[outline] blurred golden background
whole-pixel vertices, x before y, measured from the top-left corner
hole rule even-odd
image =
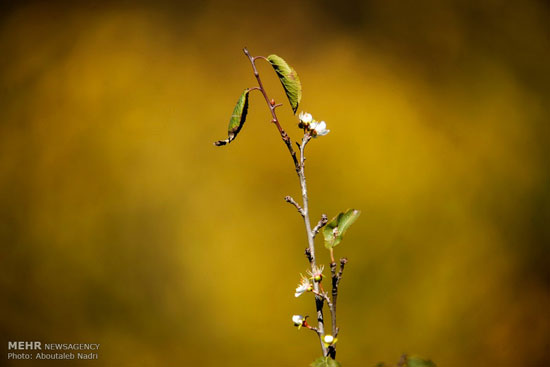
[[[430,357],[441,366],[547,366],[550,362],[550,273],[548,247],[550,240],[549,98],[550,94],[549,6],[544,1],[350,1],[309,0],[301,2],[205,1],[192,4],[129,2],[76,5],[71,2],[3,2],[0,19],[0,293],[1,365],[76,365],[72,363],[6,361],[7,340],[101,343],[100,359],[84,366],[305,366],[320,354],[314,333],[292,327],[291,314],[314,314],[312,298],[292,296],[301,272],[306,270],[304,224],[294,209],[283,201],[285,194],[299,197],[298,180],[260,94],[251,94],[249,118],[237,140],[219,149],[211,144],[226,137],[228,119],[242,89],[256,85],[250,66],[241,50],[246,45],[254,55],[280,54],[298,71],[304,89],[301,108],[326,121],[332,133],[309,144],[307,172],[313,221],[353,206],[363,213],[335,254],[349,258],[339,297],[340,334],[337,358],[345,366],[371,366],[380,361],[396,362],[403,351]],[[276,76],[267,64],[258,63],[268,92],[286,107],[279,110],[282,123],[294,140],[300,132]],[[326,264],[328,255],[318,240],[318,251]]]

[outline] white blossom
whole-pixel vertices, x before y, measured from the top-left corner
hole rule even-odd
[[[299,297],[301,295],[305,292],[312,291],[312,286],[308,278],[307,278],[302,275],[300,284],[298,286],[295,291],[295,297]]]
[[[302,112],[304,111],[300,112],[299,117],[300,122],[307,126],[308,125],[312,122],[313,119],[311,114],[306,112]]]
[[[294,324],[294,326],[298,327],[299,330],[302,326],[304,326],[305,319],[303,316],[299,315],[293,315],[292,318],[292,320]]]
[[[314,121],[309,125],[309,126],[312,131],[313,131],[313,135],[314,137],[319,136],[323,136],[329,133],[331,131],[327,129],[326,130],[326,125],[325,121],[318,122]]]
[[[328,334],[324,336],[323,341],[326,347],[327,347],[336,343],[337,342],[337,338],[335,338],[331,335],[328,335]]]

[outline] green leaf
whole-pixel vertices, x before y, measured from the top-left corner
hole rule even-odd
[[[228,129],[228,139],[215,142],[214,145],[221,146],[229,143],[234,140],[242,128],[246,119],[248,108],[249,92],[248,88],[243,91],[243,92],[236,104],[230,119]]]
[[[426,360],[420,357],[416,356],[410,356],[412,357],[407,357],[406,366],[409,367],[436,367],[436,364],[430,360]]]
[[[320,357],[310,364],[311,367],[340,367],[341,365],[340,363],[335,360],[334,360],[329,357]]]
[[[327,249],[331,249],[339,244],[343,238],[344,235],[348,229],[356,220],[359,216],[361,212],[355,209],[349,209],[345,212],[341,212],[335,217],[324,227],[323,232],[324,237],[325,241],[325,246]]]
[[[295,115],[302,96],[302,89],[300,81],[298,76],[295,70],[287,64],[285,60],[280,57],[276,55],[272,54],[267,57],[268,61],[269,61],[276,72],[281,82]]]

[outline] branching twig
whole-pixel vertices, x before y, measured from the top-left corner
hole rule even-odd
[[[311,135],[306,132],[303,137],[300,147],[300,158],[298,175],[300,180],[300,184],[302,191],[303,208],[304,216],[303,215],[308,240],[310,261],[312,272],[314,272],[316,267],[316,262],[313,231],[312,231],[309,217],[308,200],[307,187],[305,173],[305,156],[304,152],[307,144],[311,139]],[[327,355],[327,349],[322,339],[324,332],[323,297],[316,295],[315,297],[315,301],[317,313],[318,327],[320,334],[320,339],[323,355]],[[319,284],[314,281],[313,286],[315,292],[319,293]]]
[[[292,147],[292,144],[290,139],[286,132],[281,126],[276,115],[275,109],[280,106],[276,104],[272,104],[263,86],[261,79],[257,70],[255,62],[258,58],[266,60],[266,58],[260,56],[252,57],[246,47],[242,50],[248,58],[252,66],[254,74],[257,80],[259,88],[263,95],[270,110],[272,117],[272,121],[278,129],[280,134],[283,141],[286,145],[292,158],[297,172],[299,171],[299,166],[297,158],[296,153]]]
[[[344,268],[348,261],[348,259],[346,258],[341,258],[340,261],[340,270],[338,276],[338,280],[340,280],[342,276]]]
[[[311,270],[307,270],[311,278],[302,277],[301,281],[294,295],[299,296],[306,291],[314,293],[317,325],[313,326],[309,325],[303,317],[295,314],[292,318],[295,325],[299,328],[303,326],[317,333],[323,354],[318,360],[326,361],[326,357],[336,358],[336,337],[339,331],[336,321],[336,307],[339,285],[347,259],[340,259],[340,268],[337,272],[337,264],[334,258],[333,246],[337,243],[330,240],[329,232],[325,233],[325,246],[329,249],[331,262],[330,266],[331,272],[332,290],[331,294],[325,291],[322,283],[324,266],[317,266],[314,239],[328,223],[328,218],[324,213],[313,229],[310,221],[308,201],[308,195],[305,171],[305,148],[312,138],[328,134],[330,130],[326,129],[326,122],[313,119],[312,115],[302,111],[299,115],[298,127],[303,130],[303,136],[300,143],[296,142],[295,148],[290,138],[281,125],[275,110],[283,105],[269,98],[261,80],[256,64],[258,60],[268,61],[278,75],[295,115],[301,98],[301,85],[295,70],[288,65],[283,59],[276,55],[265,56],[252,56],[246,47],[242,50],[250,62],[258,86],[250,87],[244,91],[236,105],[228,129],[228,139],[216,142],[217,146],[224,145],[232,141],[240,130],[246,118],[248,107],[248,91],[259,91],[263,96],[271,114],[271,121],[276,127],[292,159],[295,171],[299,180],[302,200],[300,204],[290,196],[285,196],[285,201],[293,205],[303,218],[308,244],[305,253]],[[350,209],[334,218],[338,220],[337,226],[330,225],[332,230],[332,237],[339,242],[345,231],[355,220],[360,212],[354,209]],[[330,311],[332,324],[332,335],[325,333],[325,323],[323,311],[325,302]]]
[[[295,205],[304,219],[308,242],[308,259],[313,272],[316,266],[316,261],[314,243],[314,232],[312,231],[309,217],[308,198],[305,174],[305,158],[304,151],[307,144],[311,139],[310,132],[305,132],[300,147],[299,145],[300,154],[300,158],[298,162],[297,155],[292,146],[292,143],[290,138],[281,126],[278,120],[275,109],[279,106],[272,100],[270,100],[264,88],[255,64],[256,59],[262,59],[266,60],[266,58],[259,56],[253,58],[245,47],[243,51],[248,58],[253,68],[254,74],[257,80],[259,89],[262,93],[272,115],[272,121],[278,129],[282,139],[286,146],[293,160],[294,166],[299,178],[302,196],[302,206]],[[325,300],[320,296],[316,294],[315,299],[318,324],[317,331],[323,354],[327,356],[327,348],[323,342],[324,330],[323,304]],[[319,286],[315,281],[313,287],[315,292],[319,293]]]
[[[320,336],[320,332],[319,331],[316,327],[310,326],[308,326],[308,330],[309,329],[315,332]]]
[[[287,196],[283,199],[285,199],[285,201],[295,206],[298,211],[303,218],[304,214],[303,210],[299,204],[290,196]]]
[[[313,291],[313,293],[317,296],[321,297],[326,301],[329,308],[332,308],[332,304],[331,300],[326,292],[322,291],[323,292],[317,292]]]
[[[344,268],[347,263],[347,258],[340,258],[340,268],[338,272],[336,272],[337,263],[331,262],[330,266],[331,270],[332,286],[332,304],[330,308],[331,313],[332,329],[333,337],[337,337],[339,330],[336,319],[336,307],[338,294],[338,290],[339,284],[343,274]]]
[[[323,227],[327,224],[328,220],[327,216],[324,214],[322,214],[321,218],[318,223],[314,228],[313,231],[313,236],[315,237]]]

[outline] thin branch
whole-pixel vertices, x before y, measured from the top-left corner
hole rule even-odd
[[[330,309],[331,313],[332,331],[334,337],[338,336],[337,335],[336,312],[336,304],[338,292],[338,275],[336,272],[336,263],[331,261],[330,267],[331,271],[332,287],[332,306]]]
[[[307,325],[307,328],[315,332],[319,335],[319,332],[317,328],[310,325]]]
[[[342,276],[344,269],[345,265],[347,264],[348,260],[347,258],[341,258],[340,261],[340,270],[338,276],[338,284]]]
[[[275,109],[279,107],[274,100],[270,100],[264,88],[255,63],[257,59],[269,60],[260,56],[252,57],[246,47],[242,50],[248,58],[252,67],[260,89],[269,108],[272,116],[272,121],[276,126],[292,158],[296,172],[299,178],[302,196],[302,207],[295,205],[303,216],[308,242],[308,248],[306,252],[312,271],[316,269],[316,262],[314,242],[314,233],[311,228],[308,205],[308,197],[305,173],[305,158],[304,151],[307,144],[311,139],[309,132],[304,132],[304,136],[302,142],[299,146],[300,157],[299,161],[296,153],[293,148],[291,140],[280,124],[277,117]],[[324,298],[319,295],[315,295],[315,300],[318,324],[316,328],[322,351],[324,356],[327,356],[327,348],[323,342],[324,330],[324,321],[323,310]],[[318,283],[314,282],[313,287],[315,292],[319,293],[319,287]]]
[[[311,135],[309,133],[305,133],[302,140],[299,151],[300,151],[300,160],[298,168],[298,173],[302,194],[302,206],[304,217],[303,215],[308,241],[308,260],[309,260],[312,272],[314,272],[316,267],[316,262],[314,241],[314,237],[310,222],[308,204],[308,197],[305,173],[305,148],[307,144],[311,139]],[[316,295],[315,300],[317,315],[319,335],[319,339],[324,357],[327,355],[327,348],[324,343],[323,339],[324,333],[324,320],[323,309],[324,299],[321,295]],[[313,286],[315,292],[319,293],[319,284],[314,281]]]
[[[268,62],[270,61],[265,57],[263,56],[255,56],[254,58],[253,56],[253,61],[256,61],[258,59],[262,59]],[[245,49],[246,51],[246,48]]]
[[[333,359],[335,359],[336,351],[336,346],[333,344],[328,347],[328,353],[327,351],[328,356],[329,356]]]
[[[246,47],[242,50],[248,58],[252,66],[254,74],[257,80],[259,88],[262,93],[269,108],[272,116],[272,121],[278,129],[280,134],[283,141],[287,147],[292,158],[295,166],[296,172],[300,171],[299,170],[299,166],[297,158],[296,153],[292,147],[292,144],[290,138],[281,126],[276,115],[275,109],[275,105],[272,105],[268,96],[264,88],[260,77],[255,64],[256,59],[262,59],[267,60],[265,57],[261,56],[252,57]]]
[[[331,270],[332,286],[332,304],[330,308],[331,314],[332,328],[332,332],[335,338],[338,335],[339,329],[337,325],[336,316],[336,308],[338,293],[339,284],[341,280],[343,274],[344,268],[347,263],[347,258],[340,258],[340,268],[337,273],[336,270],[337,264],[333,261],[330,265]]]
[[[327,293],[323,291],[321,292],[317,292],[313,291],[313,293],[317,296],[322,297],[327,303],[330,309],[332,307],[332,303],[330,298]]]
[[[332,283],[332,302],[330,303],[327,302],[331,313],[332,335],[336,338],[339,332],[339,327],[337,326],[336,311],[336,305],[338,293],[338,288],[342,273],[345,263],[345,259],[341,259],[341,265],[340,272],[336,272],[337,263],[333,260],[330,264]],[[336,345],[331,345],[328,349],[328,355],[333,359],[335,359],[336,353]],[[332,252],[330,257],[333,258]]]
[[[287,196],[283,199],[285,199],[285,201],[291,204],[296,207],[296,208],[302,217],[304,216],[304,212],[300,205],[290,196]]]
[[[313,232],[313,236],[315,239],[315,237],[323,227],[327,224],[328,220],[327,216],[324,214],[322,214],[321,218],[316,226],[314,227]]]

